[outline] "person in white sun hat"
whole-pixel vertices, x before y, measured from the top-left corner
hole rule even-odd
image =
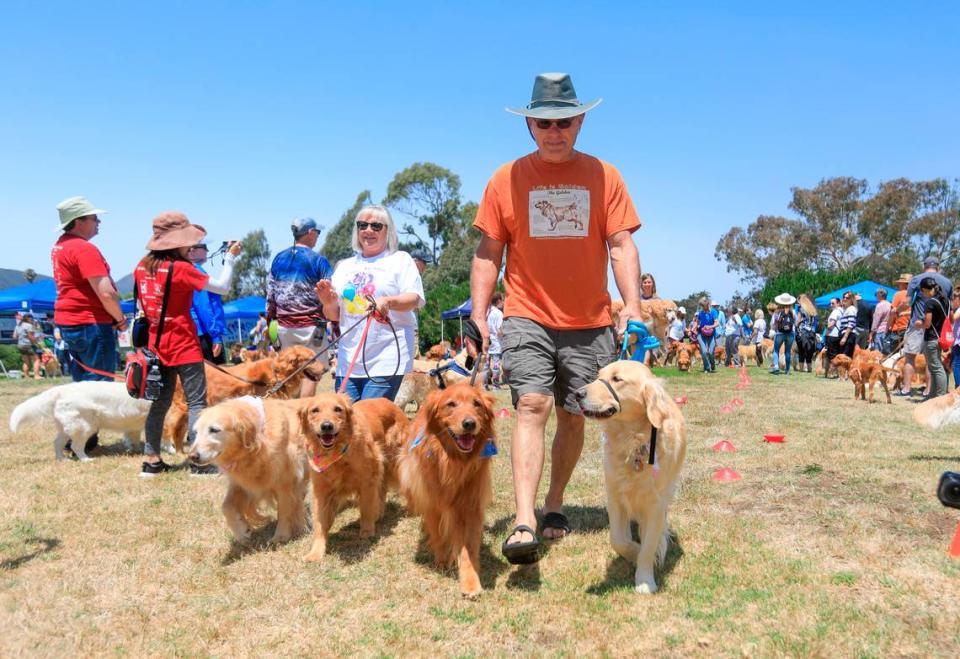
[[[774,332],[774,342],[771,373],[789,375],[791,366],[791,351],[796,333],[797,320],[793,306],[796,302],[796,298],[788,293],[782,293],[774,298],[777,308],[771,319],[771,326]],[[783,359],[784,365],[782,372],[779,366],[779,353],[782,345],[784,352]]]

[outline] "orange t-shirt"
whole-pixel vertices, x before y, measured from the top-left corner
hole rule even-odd
[[[891,303],[892,307],[891,312],[891,318],[895,318],[890,324],[889,331],[894,332],[898,332],[906,330],[911,313],[909,308],[903,312],[897,312],[897,308],[899,304],[908,302],[906,290],[899,290],[895,293]]]
[[[620,173],[613,166],[594,157],[576,152],[573,159],[563,163],[547,163],[534,153],[500,167],[487,185],[474,224],[483,233],[507,246],[505,281],[506,292],[504,316],[528,318],[551,329],[582,329],[603,327],[610,324],[610,299],[607,289],[607,238],[620,231],[635,231],[641,224]]]

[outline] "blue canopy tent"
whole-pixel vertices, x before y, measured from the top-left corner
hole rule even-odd
[[[468,319],[472,311],[472,300],[469,299],[457,307],[441,312],[441,342],[443,339],[443,320],[459,319],[460,333],[462,336],[462,319],[466,317]]]
[[[261,296],[247,296],[249,297],[239,298],[224,304],[224,314],[225,320],[229,323],[236,323],[237,335],[237,341],[242,343],[244,340],[244,321],[256,321],[261,313],[266,311],[266,298]],[[245,324],[252,327],[252,323]]]
[[[876,291],[881,288],[886,289],[888,295],[887,299],[891,301],[896,289],[878,283],[870,280],[866,280],[849,286],[845,286],[833,291],[823,294],[815,299],[815,305],[819,308],[829,308],[831,299],[835,297],[840,298],[844,292],[850,291],[860,294],[863,300],[870,304],[875,305],[878,301],[876,297]]]
[[[10,288],[0,291],[0,311],[53,311],[56,298],[56,288],[54,280],[49,279]]]

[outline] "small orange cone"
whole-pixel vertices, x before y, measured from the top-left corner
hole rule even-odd
[[[729,468],[722,468],[713,473],[712,480],[720,482],[728,482],[737,481],[742,478],[740,474],[734,470]]]
[[[736,449],[732,443],[725,439],[718,442],[712,446],[713,452],[736,452]]]
[[[727,414],[731,413],[734,409],[730,406],[728,405],[724,405],[720,407],[719,412],[722,414]]]
[[[512,417],[512,413],[508,409],[504,407],[497,411],[495,415],[498,418],[508,418]]]
[[[746,389],[748,385],[747,384],[746,382],[741,382],[734,386],[738,390],[742,390]]]
[[[745,402],[741,399],[737,398],[733,398],[731,402],[731,405],[736,406],[743,406]]]
[[[675,403],[679,405],[683,405],[687,403],[689,398],[685,395],[681,395],[683,396],[679,396],[674,399]]]
[[[953,558],[960,558],[960,525],[959,523],[953,539],[947,554]]]

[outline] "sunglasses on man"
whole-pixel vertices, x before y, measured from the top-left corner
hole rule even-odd
[[[206,250],[204,251],[208,250],[208,246],[205,244],[200,243],[202,244],[198,244],[191,246],[191,249]]]
[[[542,119],[536,119],[534,122],[537,127],[542,130],[547,130],[554,124],[560,129],[567,129],[572,126],[573,120],[569,118],[554,120]]]
[[[380,232],[385,226],[385,224],[379,222],[375,222],[357,221],[356,226],[358,230],[362,230],[371,229],[375,232]]]

